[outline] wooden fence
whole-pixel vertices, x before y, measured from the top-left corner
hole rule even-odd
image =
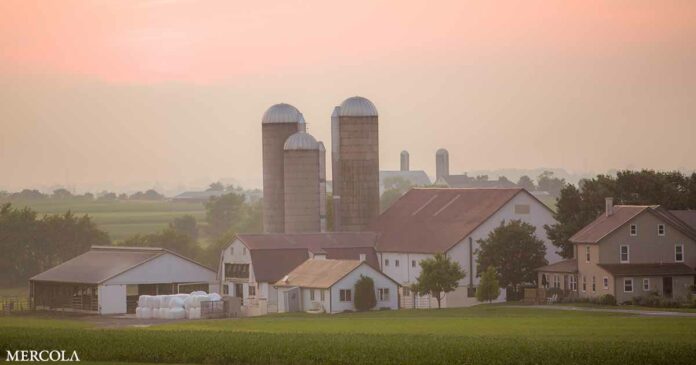
[[[30,302],[28,297],[12,296],[7,296],[5,297],[0,297],[0,315],[9,315],[15,313],[21,312],[25,312],[31,310]]]

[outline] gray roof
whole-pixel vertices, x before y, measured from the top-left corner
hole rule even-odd
[[[160,256],[167,254],[172,254],[193,262],[198,265],[212,271],[208,268],[173,252],[162,248],[149,247],[92,246],[90,250],[61,264],[30,278],[31,281],[43,281],[90,284],[100,284],[120,274]]]
[[[689,226],[693,229],[696,230],[696,210],[670,210],[670,214],[671,213],[683,222]]]
[[[308,133],[300,131],[289,136],[285,142],[284,146],[284,150],[319,150],[320,146],[316,139]]]
[[[302,115],[297,108],[291,105],[283,103],[272,105],[265,113],[262,118],[262,124],[273,123],[304,123],[304,119]]]
[[[218,190],[216,191],[210,190],[212,191],[190,191],[184,192],[174,197],[173,199],[180,200],[207,200],[211,197],[217,197],[225,194],[225,191]]]
[[[551,264],[535,269],[535,271],[544,272],[569,273],[578,273],[578,268],[577,259],[568,259]]]
[[[378,112],[374,104],[369,100],[363,97],[358,96],[354,96],[347,99],[340,105],[340,109],[338,111],[340,117],[345,117],[378,116]]]
[[[438,181],[438,183],[445,183],[448,187],[455,188],[517,188],[518,186],[513,182],[506,180],[477,180],[476,178],[465,175],[445,175],[440,178],[444,181]]]
[[[648,263],[644,264],[598,264],[598,266],[606,270],[616,276],[692,276],[696,274],[695,270],[685,264],[681,263]]]
[[[379,171],[379,179],[380,187],[382,190],[386,179],[396,177],[404,179],[408,181],[415,186],[427,186],[431,184],[431,180],[424,171],[420,170],[416,170],[402,171]]]

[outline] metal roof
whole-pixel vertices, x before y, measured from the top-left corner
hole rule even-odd
[[[301,131],[290,135],[285,142],[284,146],[284,150],[319,150],[320,146],[314,137],[308,133]]]
[[[304,119],[302,115],[297,108],[291,105],[283,103],[279,103],[272,106],[263,114],[262,121],[263,124],[272,123],[297,123],[304,124]]]
[[[291,287],[295,286],[313,288],[329,288],[364,263],[356,260],[309,259],[304,262],[287,274],[287,279],[276,282],[275,286]]]
[[[347,99],[340,105],[338,112],[339,116],[344,117],[378,116],[378,112],[374,104],[369,100],[363,97],[358,96],[354,96]]]

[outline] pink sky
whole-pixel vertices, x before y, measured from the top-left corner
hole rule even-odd
[[[57,184],[82,186],[173,185],[230,177],[255,187],[261,183],[259,118],[268,106],[281,101],[293,103],[305,114],[311,132],[320,140],[330,141],[328,117],[334,105],[355,94],[371,98],[380,110],[380,156],[383,169],[397,168],[399,151],[409,149],[413,167],[432,173],[435,149],[449,148],[453,174],[475,169],[554,167],[601,171],[612,168],[696,169],[696,121],[696,1],[627,1],[257,1],[134,0],[54,1],[0,0],[0,168],[11,173],[0,177],[0,189]]]

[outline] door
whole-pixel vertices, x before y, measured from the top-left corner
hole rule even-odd
[[[234,289],[234,294],[236,297],[243,298],[243,284],[239,283],[234,284],[235,291]]]
[[[663,296],[667,298],[671,298],[673,293],[673,284],[672,277],[663,277]]]
[[[296,312],[300,311],[300,300],[299,296],[300,292],[299,288],[291,288],[284,292],[283,296],[284,300],[285,308],[286,312]]]

